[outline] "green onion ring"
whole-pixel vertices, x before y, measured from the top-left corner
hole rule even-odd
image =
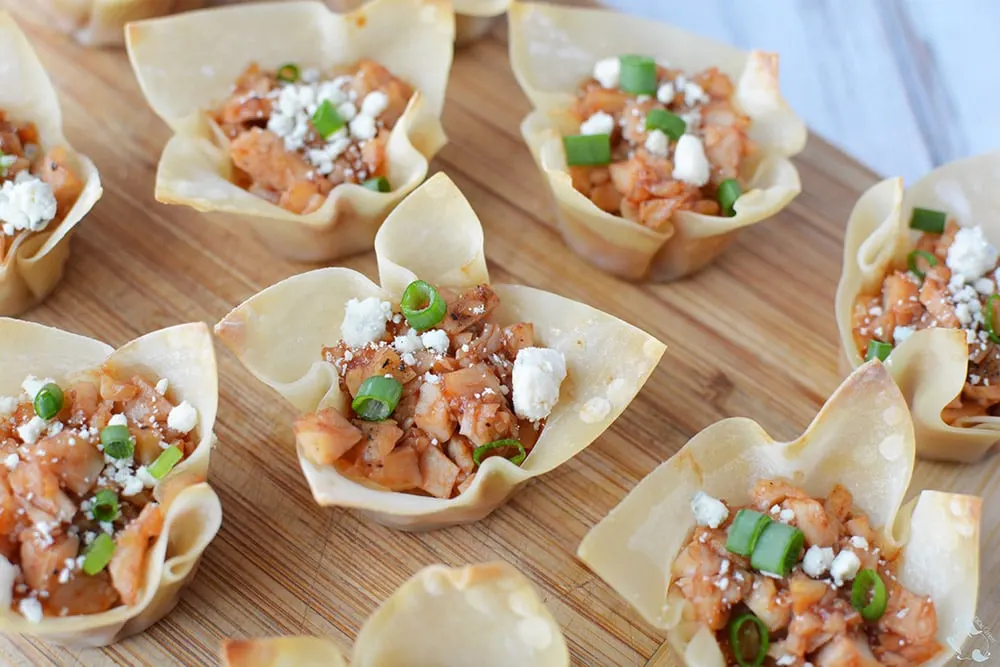
[[[854,579],[851,596],[851,604],[861,615],[866,621],[873,622],[878,621],[885,613],[888,602],[888,594],[884,583],[876,571],[868,568],[861,570]]]
[[[101,532],[86,550],[84,562],[82,568],[87,575],[93,576],[104,570],[111,561],[115,551],[116,545],[113,539],[106,533]]]
[[[409,284],[404,291],[400,303],[400,309],[408,324],[413,328],[419,331],[428,330],[441,322],[445,317],[447,310],[447,304],[436,288],[424,281],[418,280]]]
[[[946,213],[941,211],[930,209],[914,207],[911,215],[910,228],[925,232],[936,234],[942,234],[945,228],[947,219]]]
[[[300,76],[300,69],[295,63],[289,63],[279,67],[276,73],[276,78],[280,81],[288,83],[293,83],[299,80]]]
[[[102,429],[100,433],[100,440],[106,454],[111,457],[117,459],[122,459],[132,457],[134,450],[134,442],[130,434],[127,426],[121,425],[109,425]]]
[[[995,343],[1000,344],[1000,336],[997,331],[995,322],[996,310],[996,304],[1000,299],[1000,294],[993,294],[987,300],[985,305],[983,317],[989,339]]]
[[[401,383],[393,378],[380,375],[368,377],[360,386],[357,394],[352,403],[352,408],[358,417],[366,421],[384,421],[393,413],[401,397],[403,388]]]
[[[764,622],[752,613],[746,613],[736,618],[730,623],[729,632],[731,648],[738,664],[742,667],[760,667],[764,662],[769,646],[769,631]],[[742,641],[741,630],[748,622],[756,628],[757,642],[757,650],[754,656],[748,660],[745,656],[745,648]]]
[[[380,193],[389,193],[392,189],[390,183],[384,176],[380,176],[366,180],[362,183],[362,187]]]
[[[562,138],[565,153],[568,166],[599,166],[611,164],[611,139],[609,134],[595,134],[593,135],[569,135]]]
[[[101,489],[95,495],[93,501],[92,513],[95,520],[102,522],[110,522],[115,520],[120,514],[119,502],[117,494],[113,491],[109,489]]]
[[[925,278],[926,273],[920,270],[917,263],[918,259],[923,259],[927,264],[929,268],[939,264],[937,258],[930,252],[922,250],[914,250],[907,255],[907,263],[909,270],[922,280]]]
[[[60,387],[53,383],[47,383],[37,393],[33,402],[35,412],[37,416],[46,421],[49,421],[56,417],[63,407],[64,403],[64,395]]]
[[[759,512],[749,509],[741,509],[736,514],[728,530],[726,548],[729,552],[749,557],[752,553],[762,532],[771,521],[769,517]]]
[[[753,551],[751,558],[751,566],[760,571],[777,575],[783,577],[787,576],[797,562],[804,545],[805,538],[803,532],[794,526],[779,522],[770,522],[762,532]]]
[[[871,339],[869,343],[864,361],[870,361],[875,358],[879,359],[881,361],[885,361],[893,349],[893,344]]]
[[[482,461],[483,455],[493,450],[511,447],[518,449],[516,454],[507,458],[510,462],[516,465],[520,465],[525,459],[527,455],[524,447],[517,439],[503,439],[491,442],[478,447],[473,452],[473,459],[477,466],[481,465]]]
[[[170,446],[162,451],[155,461],[147,467],[147,471],[154,479],[161,480],[166,476],[183,457],[183,452],[178,446]]]
[[[685,132],[687,124],[681,117],[666,110],[655,108],[646,113],[645,128],[647,131],[656,130],[660,130],[670,137],[671,140],[677,141]]]
[[[655,60],[648,57],[636,55],[624,55],[619,57],[620,65],[620,89],[625,92],[637,95],[655,95],[657,88],[657,68]]]
[[[323,139],[327,139],[346,125],[346,121],[342,118],[333,105],[329,100],[324,100],[319,106],[311,119],[312,124],[316,131]]]
[[[733,178],[724,180],[718,187],[717,196],[723,215],[727,217],[731,217],[735,215],[734,205],[737,200],[743,193],[741,185],[737,179]]]

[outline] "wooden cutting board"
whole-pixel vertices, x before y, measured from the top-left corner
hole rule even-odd
[[[671,285],[631,285],[598,272],[565,249],[556,230],[548,194],[517,129],[529,107],[510,71],[502,26],[492,37],[457,54],[444,119],[451,141],[432,165],[455,179],[485,223],[490,273],[495,281],[527,284],[590,303],[653,333],[670,346],[660,367],[624,416],[583,454],[520,492],[511,502],[478,524],[418,535],[394,532],[339,509],[323,509],[314,504],[296,460],[290,425],[292,413],[219,346],[221,404],[210,478],[226,510],[222,530],[202,559],[200,572],[174,612],[146,633],[103,650],[67,650],[25,637],[0,638],[0,662],[6,665],[214,665],[222,638],[295,634],[330,635],[347,653],[364,619],[409,576],[430,563],[460,564],[498,559],[513,563],[534,581],[566,634],[575,666],[675,665],[661,637],[573,556],[582,537],[635,483],[705,426],[728,416],[751,416],[780,440],[797,437],[841,379],[832,301],[839,274],[844,225],[855,200],[878,177],[815,136],[797,162],[805,189],[778,218],[748,229],[717,265],[689,280]],[[10,3],[60,90],[69,140],[99,165],[106,195],[77,230],[67,274],[60,288],[27,318],[105,340],[115,346],[154,329],[195,320],[212,324],[257,290],[312,267],[273,259],[266,245],[238,229],[226,229],[192,210],[156,204],[152,195],[156,163],[169,131],[144,103],[124,52],[85,50],[49,29],[35,2]],[[1000,478],[995,457],[975,466],[919,463],[911,492],[931,488],[983,495],[985,502],[979,617],[1000,635]],[[342,264],[374,276],[374,255],[368,252]]]

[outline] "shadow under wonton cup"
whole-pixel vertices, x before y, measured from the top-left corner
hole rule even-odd
[[[20,233],[8,247],[0,247],[0,317],[17,315],[42,301],[61,280],[70,249],[69,245],[71,232],[101,197],[102,190],[97,169],[87,157],[75,152],[63,136],[61,111],[55,89],[27,39],[9,14],[0,11],[0,61],[5,65],[0,70],[0,110],[7,112],[9,120],[19,123],[33,122],[37,127],[42,150],[47,151],[57,147],[66,148],[69,165],[85,184],[75,203],[60,221],[52,221],[47,228],[39,232]]]
[[[159,161],[155,198],[162,203],[186,205],[203,212],[208,212],[236,230],[249,224],[260,239],[278,255],[298,261],[327,261],[370,249],[377,230],[389,212],[426,178],[429,161],[447,142],[440,120],[453,51],[454,17],[448,0],[376,0],[352,12],[338,15],[319,2],[300,1],[237,5],[130,24],[126,30],[128,51],[141,86],[151,107],[174,131]],[[290,62],[323,70],[352,64],[365,57],[377,62],[414,87],[415,93],[391,133],[386,148],[387,176],[393,191],[384,194],[349,182],[335,187],[319,210],[303,215],[290,212],[255,195],[231,182],[234,168],[227,148],[206,112],[221,103],[240,74],[253,61],[270,70]]]
[[[52,17],[56,28],[72,36],[83,45],[92,47],[119,46],[124,44],[124,28],[127,23],[200,8],[205,4],[205,0],[41,0]]]
[[[949,163],[933,171],[905,190],[901,178],[887,179],[869,189],[855,205],[847,225],[842,272],[836,295],[835,311],[844,358],[851,369],[860,366],[864,361],[854,342],[851,319],[853,306],[859,295],[880,293],[883,279],[893,269],[903,266],[918,234],[908,227],[914,206],[945,211],[963,226],[980,225],[992,244],[1000,248],[1000,202],[995,193],[1000,180],[1000,155],[999,151]],[[923,458],[967,462],[981,459],[1000,438],[1000,417],[987,416],[961,418],[951,425],[942,420],[942,410],[962,392],[968,372],[968,345],[963,330],[925,329],[915,333],[893,349],[886,363],[906,399],[913,417],[918,457]]]
[[[256,377],[276,391],[303,414],[332,406],[346,415],[350,399],[341,389],[336,367],[321,358],[322,347],[337,344],[348,300],[377,297],[397,304],[405,288],[418,278],[434,285],[462,289],[489,282],[480,221],[459,190],[444,174],[437,174],[400,205],[383,225],[375,241],[381,287],[353,270],[342,268],[321,269],[294,276],[265,289],[235,309],[215,327],[217,334]],[[535,446],[520,467],[501,457],[486,458],[468,489],[453,499],[444,499],[391,491],[344,476],[333,466],[318,466],[306,458],[299,447],[299,460],[318,504],[354,508],[385,525],[408,530],[426,530],[480,520],[495,509],[522,484],[557,467],[581,451],[610,426],[640,390],[664,353],[664,345],[646,333],[606,313],[556,295],[523,286],[493,284],[501,303],[495,314],[502,327],[520,321],[532,323],[537,344],[560,351],[565,356],[568,374],[556,403]]]
[[[778,86],[778,55],[755,51],[748,54],[734,48],[670,26],[610,11],[513,2],[509,11],[510,58],[515,76],[535,109],[522,122],[521,132],[552,192],[562,235],[570,248],[598,268],[628,280],[668,281],[681,278],[706,266],[731,244],[740,229],[774,216],[802,190],[798,173],[789,158],[803,149],[807,134],[804,124],[784,102]],[[733,217],[708,216],[684,210],[673,215],[670,228],[660,232],[600,209],[587,197],[573,187],[561,138],[580,131],[570,112],[578,86],[589,77],[598,59],[634,53],[649,55],[691,74],[714,66],[737,82],[733,100],[752,121],[747,135],[758,144],[758,150],[744,161],[741,176],[749,188],[736,202]]]
[[[827,496],[837,483],[851,491],[855,506],[865,512],[885,544],[902,547],[898,581],[921,595],[929,595],[937,608],[938,639],[943,646],[959,646],[967,637],[975,614],[979,576],[979,542],[981,499],[971,496],[923,490],[915,500],[901,507],[912,474],[915,450],[913,430],[905,401],[886,369],[876,360],[857,369],[832,396],[800,439],[786,443],[773,441],[755,421],[739,418],[727,419],[710,426],[690,440],[677,454],[650,473],[585,537],[578,550],[578,557],[633,606],[650,625],[667,631],[669,642],[689,667],[725,667],[725,662],[713,632],[696,620],[691,603],[671,590],[671,565],[689,539],[696,523],[689,502],[697,490],[734,504],[745,504],[757,479],[786,479],[815,497]],[[945,665],[950,657],[947,649],[926,665]]]
[[[435,565],[423,569],[405,583],[383,603],[362,627],[353,650],[351,664],[355,667],[414,664],[453,667],[472,665],[479,667],[568,667],[570,663],[567,648],[559,627],[528,580],[510,565],[498,562],[453,568]],[[231,640],[223,644],[222,657],[225,667],[279,667],[286,664],[301,667],[343,667],[347,664],[333,641],[314,637],[284,637],[265,639]],[[475,631],[489,627],[489,632]]]
[[[198,410],[197,445],[193,453],[179,464],[154,488],[154,497],[164,509],[163,531],[149,548],[139,602],[132,606],[119,606],[99,614],[46,618],[34,624],[11,609],[9,589],[5,604],[0,604],[0,633],[30,635],[51,642],[72,646],[104,646],[141,632],[168,614],[177,603],[183,588],[193,578],[202,553],[218,532],[223,515],[218,497],[206,481],[218,401],[218,382],[212,336],[205,324],[188,324],[160,330],[136,339],[116,350],[98,341],[34,323],[0,317],[0,396],[18,395],[26,376],[51,377],[60,384],[105,367],[118,376],[136,374],[168,381],[172,398],[192,404]],[[0,581],[13,581],[12,565],[0,555]]]

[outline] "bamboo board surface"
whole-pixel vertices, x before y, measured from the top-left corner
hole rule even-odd
[[[843,228],[854,201],[877,177],[815,136],[797,162],[805,190],[780,217],[747,230],[717,265],[680,284],[633,286],[598,272],[564,248],[555,228],[549,196],[517,129],[529,107],[509,69],[502,28],[495,35],[457,54],[444,119],[451,141],[432,166],[450,173],[485,223],[490,273],[495,281],[527,284],[585,301],[650,331],[670,346],[659,369],[623,417],[583,454],[532,484],[482,523],[425,534],[402,534],[365,521],[350,512],[315,506],[297,463],[290,426],[292,413],[219,346],[221,404],[210,478],[226,511],[222,530],[202,559],[200,572],[174,612],[144,634],[105,649],[67,650],[24,637],[0,638],[0,662],[6,665],[214,665],[223,638],[286,634],[328,635],[347,653],[364,619],[395,589],[422,566],[439,562],[453,565],[498,559],[514,564],[532,579],[565,632],[575,665],[674,665],[661,637],[572,555],[584,534],[646,474],[705,426],[728,416],[751,416],[779,440],[797,437],[840,381],[833,298],[840,269]],[[26,318],[99,338],[116,346],[148,331],[186,321],[216,322],[235,305],[267,285],[312,267],[272,259],[265,244],[237,229],[227,229],[186,208],[162,206],[153,200],[153,174],[169,130],[146,107],[123,52],[85,50],[51,30],[33,2],[17,2],[14,11],[60,90],[69,140],[98,164],[105,187],[104,198],[78,228],[65,281],[52,296]],[[974,466],[919,463],[910,493],[929,487],[982,495],[985,501],[979,618],[1000,635],[1000,475],[995,457]],[[374,276],[374,254],[368,253],[342,263]]]

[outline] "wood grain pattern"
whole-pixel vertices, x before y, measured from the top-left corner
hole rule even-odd
[[[331,635],[346,652],[364,619],[403,581],[424,565],[505,559],[534,580],[565,632],[576,665],[674,665],[660,635],[572,556],[581,538],[642,477],[708,424],[728,416],[750,416],[778,438],[797,437],[839,381],[833,302],[845,219],[860,192],[876,179],[871,172],[816,138],[797,161],[805,191],[776,219],[749,229],[718,265],[683,283],[640,287],[600,274],[565,249],[555,229],[549,197],[517,130],[529,107],[510,73],[502,30],[457,57],[444,122],[452,141],[433,165],[451,175],[485,222],[489,268],[496,281],[524,283],[591,303],[654,333],[671,346],[649,384],[614,427],[580,456],[526,488],[504,507],[479,524],[419,535],[399,533],[365,522],[350,512],[316,507],[294,457],[289,411],[220,347],[221,404],[210,480],[222,499],[226,516],[222,530],[203,558],[200,572],[173,614],[141,636],[103,650],[71,651],[23,637],[0,638],[0,662],[9,665],[214,665],[221,638],[299,633]],[[151,194],[156,162],[169,132],[144,104],[123,53],[86,51],[51,31],[33,3],[18,3],[15,11],[61,91],[68,137],[101,168],[106,196],[78,229],[66,280],[53,296],[27,318],[120,344],[144,332],[187,320],[213,323],[260,288],[312,267],[273,260],[266,246],[239,229],[218,226],[190,209],[158,205]],[[1000,629],[1000,478],[993,458],[977,467],[919,463],[911,495],[926,487],[981,494],[985,498],[981,616],[987,627]],[[373,253],[349,259],[343,264],[373,275]]]

